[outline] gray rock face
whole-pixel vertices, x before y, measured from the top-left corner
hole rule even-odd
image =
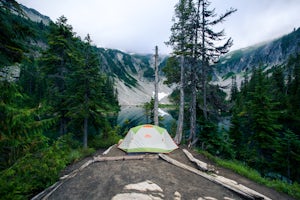
[[[231,52],[226,55],[220,59],[220,62],[216,65],[216,69],[217,73],[221,76],[226,74],[230,72],[239,73],[243,71],[251,71],[254,67],[265,66],[273,66],[285,63],[288,60],[289,56],[300,52],[300,28],[295,30],[291,33],[275,40],[259,44],[249,47]]]
[[[24,17],[28,17],[31,20],[35,22],[42,22],[46,25],[48,25],[51,21],[51,19],[47,16],[43,15],[37,11],[33,9],[25,7],[26,6],[21,5],[21,7],[25,13],[27,15]]]

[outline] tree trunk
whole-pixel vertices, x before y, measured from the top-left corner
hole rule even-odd
[[[159,125],[158,116],[158,79],[159,81],[158,76],[158,68],[157,64],[158,56],[158,48],[159,47],[155,46],[155,86],[154,103],[154,125],[158,126]]]
[[[206,2],[202,1],[202,36],[202,80],[203,98],[203,114],[206,121],[207,119],[207,90],[206,73],[206,60],[205,51],[206,53],[205,44],[205,9],[205,3]]]
[[[64,113],[60,120],[60,127],[59,132],[61,136],[66,134],[67,132],[67,124],[66,119]]]
[[[196,77],[195,70],[192,70],[192,95],[191,99],[190,114],[190,132],[189,141],[189,145],[193,144],[195,139],[196,139],[196,106],[197,102],[196,101],[197,97],[195,96],[197,95],[196,90]]]
[[[184,118],[184,106],[185,102],[184,98],[184,57],[185,56],[181,55],[180,66],[181,70],[180,77],[180,98],[179,113],[177,126],[176,135],[174,139],[175,141],[175,143],[180,144],[182,139],[183,124]]]
[[[190,115],[191,113],[190,120],[190,127],[189,146],[196,143],[194,141],[196,138],[196,115],[197,95],[197,65],[198,37],[199,17],[200,5],[201,1],[199,0],[197,6],[196,20],[194,38],[194,43],[192,59],[193,59],[192,63],[191,76],[191,86],[192,92],[190,110]]]
[[[202,88],[203,92],[202,90],[203,94],[203,111],[204,119],[206,120],[208,119],[207,110],[207,88],[206,73],[206,68],[205,61],[202,61]]]
[[[88,117],[85,117],[84,120],[84,127],[83,142],[83,147],[86,148],[88,147]]]
[[[88,116],[85,116],[84,119],[83,134],[83,147],[86,148],[88,147]],[[85,111],[88,111],[88,100],[89,102],[88,94],[88,90],[87,88],[85,94],[84,98],[85,100],[85,101],[84,105],[85,103]],[[88,89],[87,83],[86,84],[86,85]]]

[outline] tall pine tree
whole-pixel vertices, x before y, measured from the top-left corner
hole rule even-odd
[[[82,130],[83,140],[83,147],[86,148],[88,147],[88,133],[91,128],[89,128],[91,125],[95,128],[99,128],[105,119],[105,114],[111,107],[111,103],[107,101],[103,90],[105,86],[109,87],[105,83],[106,78],[100,72],[100,63],[99,58],[91,44],[91,39],[89,35],[86,36],[84,44],[79,40],[77,44],[78,54],[77,59],[79,59],[78,64],[74,66],[72,70],[68,79],[68,95],[67,106],[68,110],[67,115],[71,120],[73,125],[80,128],[78,130]],[[115,92],[112,89],[111,93]],[[113,99],[110,100],[113,102]]]
[[[192,67],[192,78],[191,76],[192,90],[191,115],[191,132],[190,137],[191,143],[195,143],[196,127],[196,117],[197,95],[197,90],[198,78],[195,76],[200,73],[201,86],[202,92],[202,104],[201,108],[203,112],[204,119],[208,121],[208,113],[209,109],[207,105],[207,87],[209,79],[208,80],[209,67],[212,63],[217,61],[222,54],[227,53],[229,49],[232,45],[232,39],[230,38],[226,40],[226,42],[220,45],[220,41],[225,40],[225,34],[223,30],[216,32],[213,28],[217,25],[223,22],[227,17],[236,12],[236,9],[231,8],[223,14],[217,17],[216,16],[215,9],[208,9],[211,3],[207,0],[199,0],[195,3],[196,9],[196,16],[193,16],[194,22],[194,32],[193,36],[194,40],[193,48],[194,46],[193,57],[194,61]]]
[[[66,81],[73,66],[77,65],[78,61],[74,52],[74,34],[71,26],[67,24],[67,17],[61,16],[55,24],[51,24],[49,37],[48,42],[48,48],[43,54],[41,58],[41,67],[42,71],[45,76],[47,83],[47,100],[49,104],[52,108],[52,113],[58,118],[59,124],[59,134],[62,135],[67,133],[67,125],[69,120],[67,116],[67,101],[68,103],[67,88]]]
[[[174,23],[171,29],[172,33],[170,39],[167,43],[173,47],[173,52],[175,55],[180,57],[180,79],[179,85],[180,95],[179,112],[177,124],[176,134],[174,139],[177,144],[180,144],[182,139],[183,126],[184,114],[185,99],[184,95],[185,79],[186,64],[187,66],[186,58],[191,56],[191,51],[192,37],[191,37],[193,29],[192,28],[192,20],[191,16],[194,11],[193,2],[190,0],[180,0],[175,7],[175,15],[174,20],[173,18]]]

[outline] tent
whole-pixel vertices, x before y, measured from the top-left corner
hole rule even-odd
[[[123,141],[119,144],[118,148],[130,153],[135,152],[143,152],[164,153],[168,153],[178,148],[178,147],[170,136],[166,129],[154,125],[146,124],[147,125],[142,125],[131,128],[125,137]]]

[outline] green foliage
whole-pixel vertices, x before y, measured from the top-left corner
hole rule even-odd
[[[29,108],[24,106],[23,103],[25,98],[23,94],[19,90],[18,86],[14,83],[9,82],[5,81],[0,81],[0,90],[2,91],[0,97],[0,142],[1,162],[0,169],[6,168],[14,163],[18,159],[23,156],[27,153],[36,151],[42,147],[46,141],[46,138],[42,135],[43,131],[50,127],[56,120],[50,119],[41,119],[40,116],[42,108],[42,104],[39,108]]]
[[[202,130],[199,136],[199,142],[202,150],[208,151],[211,154],[227,158],[233,158],[234,156],[234,152],[232,146],[232,141],[229,137],[228,133],[223,129],[218,129],[217,125],[213,123],[206,122],[206,123],[202,125]]]
[[[78,136],[84,134],[83,144],[87,147],[87,135],[89,130],[95,130],[102,126],[106,120],[105,117],[107,113],[118,111],[119,108],[117,100],[117,95],[114,90],[112,80],[100,72],[100,60],[96,50],[91,44],[91,39],[88,35],[85,39],[85,43],[72,32],[72,27],[67,24],[67,19],[62,15],[55,24],[51,24],[51,27],[48,42],[49,46],[43,54],[40,60],[42,67],[42,72],[46,81],[47,94],[46,99],[47,103],[52,107],[51,113],[58,118],[57,126],[59,130],[59,135],[64,135],[69,129]]]
[[[275,171],[281,172],[281,174],[290,180],[299,177],[299,170],[295,170],[293,166],[299,166],[300,164],[300,140],[298,135],[289,130],[283,132],[281,136],[276,138],[277,139],[277,143],[276,150],[274,154],[274,158],[272,162],[274,167]]]
[[[24,53],[28,53],[31,49],[32,42],[37,41],[41,41],[45,42],[45,36],[48,28],[44,24],[38,23],[28,20],[24,18],[24,14],[19,5],[14,1],[7,1],[7,5],[9,9],[5,9],[2,5],[0,11],[0,25],[1,29],[0,36],[0,68],[7,65],[11,65],[17,62],[21,62],[25,58]],[[20,15],[18,15],[11,13],[11,9],[12,10]],[[3,1],[0,2],[3,3]]]
[[[26,105],[35,106],[36,106],[42,102],[46,94],[46,83],[44,78],[41,73],[41,71],[38,66],[38,64],[36,60],[32,55],[30,58],[25,60],[22,64],[20,68],[20,76],[18,82],[18,86],[19,84],[22,89],[22,93],[24,93],[28,96],[31,97],[26,100]]]
[[[143,77],[147,78],[151,80],[154,80],[154,69],[152,68],[148,68],[144,71],[143,76]]]
[[[177,58],[174,56],[175,57],[170,57],[168,58],[165,66],[162,70],[165,75],[167,79],[164,83],[165,84],[172,85],[174,83],[179,83],[180,81],[180,66]]]
[[[91,139],[90,146],[97,149],[102,148],[107,148],[112,145],[115,144],[117,144],[122,137],[119,135],[120,131],[120,128],[118,127],[113,128],[115,129],[107,128],[103,130],[102,129],[102,133],[97,135],[92,138]]]
[[[10,11],[4,10],[1,5],[0,10],[0,25],[1,29],[0,36],[0,66],[3,67],[4,65],[8,65],[13,63],[16,62],[20,62],[23,57],[24,50],[24,46],[23,41],[24,43],[25,39],[26,32],[29,32],[29,28],[23,25],[21,21],[19,21],[17,17],[9,12]]]
[[[223,76],[222,77],[223,80],[227,80],[227,79],[232,77],[236,74],[233,72],[229,72]]]
[[[150,102],[148,102],[144,103],[143,107],[145,111],[145,114],[147,119],[147,123],[152,124],[154,119],[154,98],[151,98]]]
[[[286,125],[288,130],[289,129],[296,133],[300,132],[300,125],[299,127],[300,121],[300,54],[296,54],[298,55],[292,56],[290,58],[287,66],[288,72],[288,77],[287,90],[286,92],[288,97],[287,98],[287,106],[286,104],[287,110],[286,114],[284,117],[285,127]],[[299,138],[300,136],[299,134],[298,134]]]
[[[123,54],[123,61],[125,66],[128,67],[129,67],[129,68],[133,74],[137,74],[136,68],[135,67],[131,58],[128,54]]]
[[[213,161],[220,166],[224,167],[233,171],[258,183],[277,190],[277,191],[285,193],[295,198],[299,199],[300,197],[300,186],[296,181],[292,184],[286,182],[281,180],[276,179],[274,180],[262,177],[260,173],[256,170],[250,167],[244,163],[236,160],[227,160],[221,159],[212,155],[206,151],[198,150],[198,152],[204,155],[208,158]]]
[[[74,160],[83,157],[75,154],[73,148],[78,148],[78,143],[74,142],[70,134],[59,138],[56,142],[49,146],[46,146],[38,151],[33,153],[29,153],[25,156],[19,159],[14,165],[7,169],[0,172],[0,183],[1,187],[0,194],[1,198],[6,199],[27,199],[31,197],[36,193],[53,184],[58,179],[60,171],[65,168],[67,164],[71,163]]]
[[[116,50],[106,49],[99,48],[98,51],[104,56],[107,63],[107,67],[109,67],[110,75],[118,78],[119,79],[124,81],[125,85],[129,87],[129,88],[134,87],[136,86],[137,82],[138,81],[127,72],[125,67],[120,67],[123,66],[123,62],[122,64],[117,57],[114,56],[117,54],[122,54],[124,59],[124,64],[130,68],[133,73],[137,73],[134,66],[133,65],[132,61],[125,55],[123,53]],[[102,62],[104,61],[102,60],[101,60]]]
[[[65,17],[60,17],[56,23],[50,23],[49,27],[41,23],[35,23],[3,10],[1,5],[0,16],[1,31],[0,36],[0,72],[4,64],[8,65],[22,61],[20,78],[14,82],[10,82],[0,79],[0,182],[1,188],[0,193],[1,199],[26,199],[57,181],[60,171],[70,163],[94,152],[94,148],[78,148],[82,144],[77,140],[81,133],[84,117],[89,116],[89,129],[92,133],[89,137],[93,139],[95,133],[105,129],[101,135],[101,143],[98,147],[106,146],[119,141],[118,130],[112,130],[109,123],[109,116],[118,111],[119,107],[113,81],[102,73],[98,54],[90,44],[84,42],[72,32],[72,27],[68,25]],[[66,135],[70,129],[75,135]],[[127,57],[126,64],[130,65],[129,61]]]
[[[47,100],[47,104],[51,106],[53,110],[52,113],[55,113],[58,119],[59,127],[59,134],[62,135],[67,133],[67,123],[69,119],[67,117],[67,105],[69,97],[67,93],[68,90],[67,85],[67,79],[71,70],[74,65],[78,65],[78,63],[75,45],[76,40],[72,31],[72,27],[67,24],[67,19],[63,16],[61,16],[56,23],[50,25],[50,32],[48,42],[48,48],[44,51],[42,56],[40,59],[41,69],[43,74],[46,81]]]
[[[268,187],[276,189],[277,191],[285,193],[293,197],[298,198],[300,197],[300,185],[296,182],[292,184],[286,182],[281,180],[277,179],[274,180],[262,177],[260,173],[259,172],[240,162],[235,160],[223,160],[216,158],[215,160],[217,163],[219,165],[232,170],[237,173],[246,177],[256,182],[267,186]]]
[[[249,165],[260,171],[263,174],[276,174],[289,180],[299,181],[300,177],[299,173],[296,169],[299,164],[299,153],[296,146],[299,145],[300,137],[297,133],[298,128],[295,124],[299,117],[298,109],[300,105],[298,101],[293,101],[294,98],[297,99],[297,73],[296,71],[299,59],[295,58],[291,58],[287,66],[278,66],[271,70],[273,76],[269,76],[268,71],[264,72],[262,68],[255,69],[250,80],[243,83],[241,87],[241,91],[237,93],[234,106],[232,110],[232,125],[230,131],[230,136],[234,141],[234,149],[237,153],[237,159],[244,161]],[[286,72],[287,76],[284,75]]]
[[[300,28],[296,29],[298,30],[293,30],[295,31],[291,34],[289,34],[281,38],[281,48],[283,55],[286,55],[288,53],[289,49],[295,42],[296,41],[298,41],[300,37]],[[299,43],[298,44],[299,46]]]

